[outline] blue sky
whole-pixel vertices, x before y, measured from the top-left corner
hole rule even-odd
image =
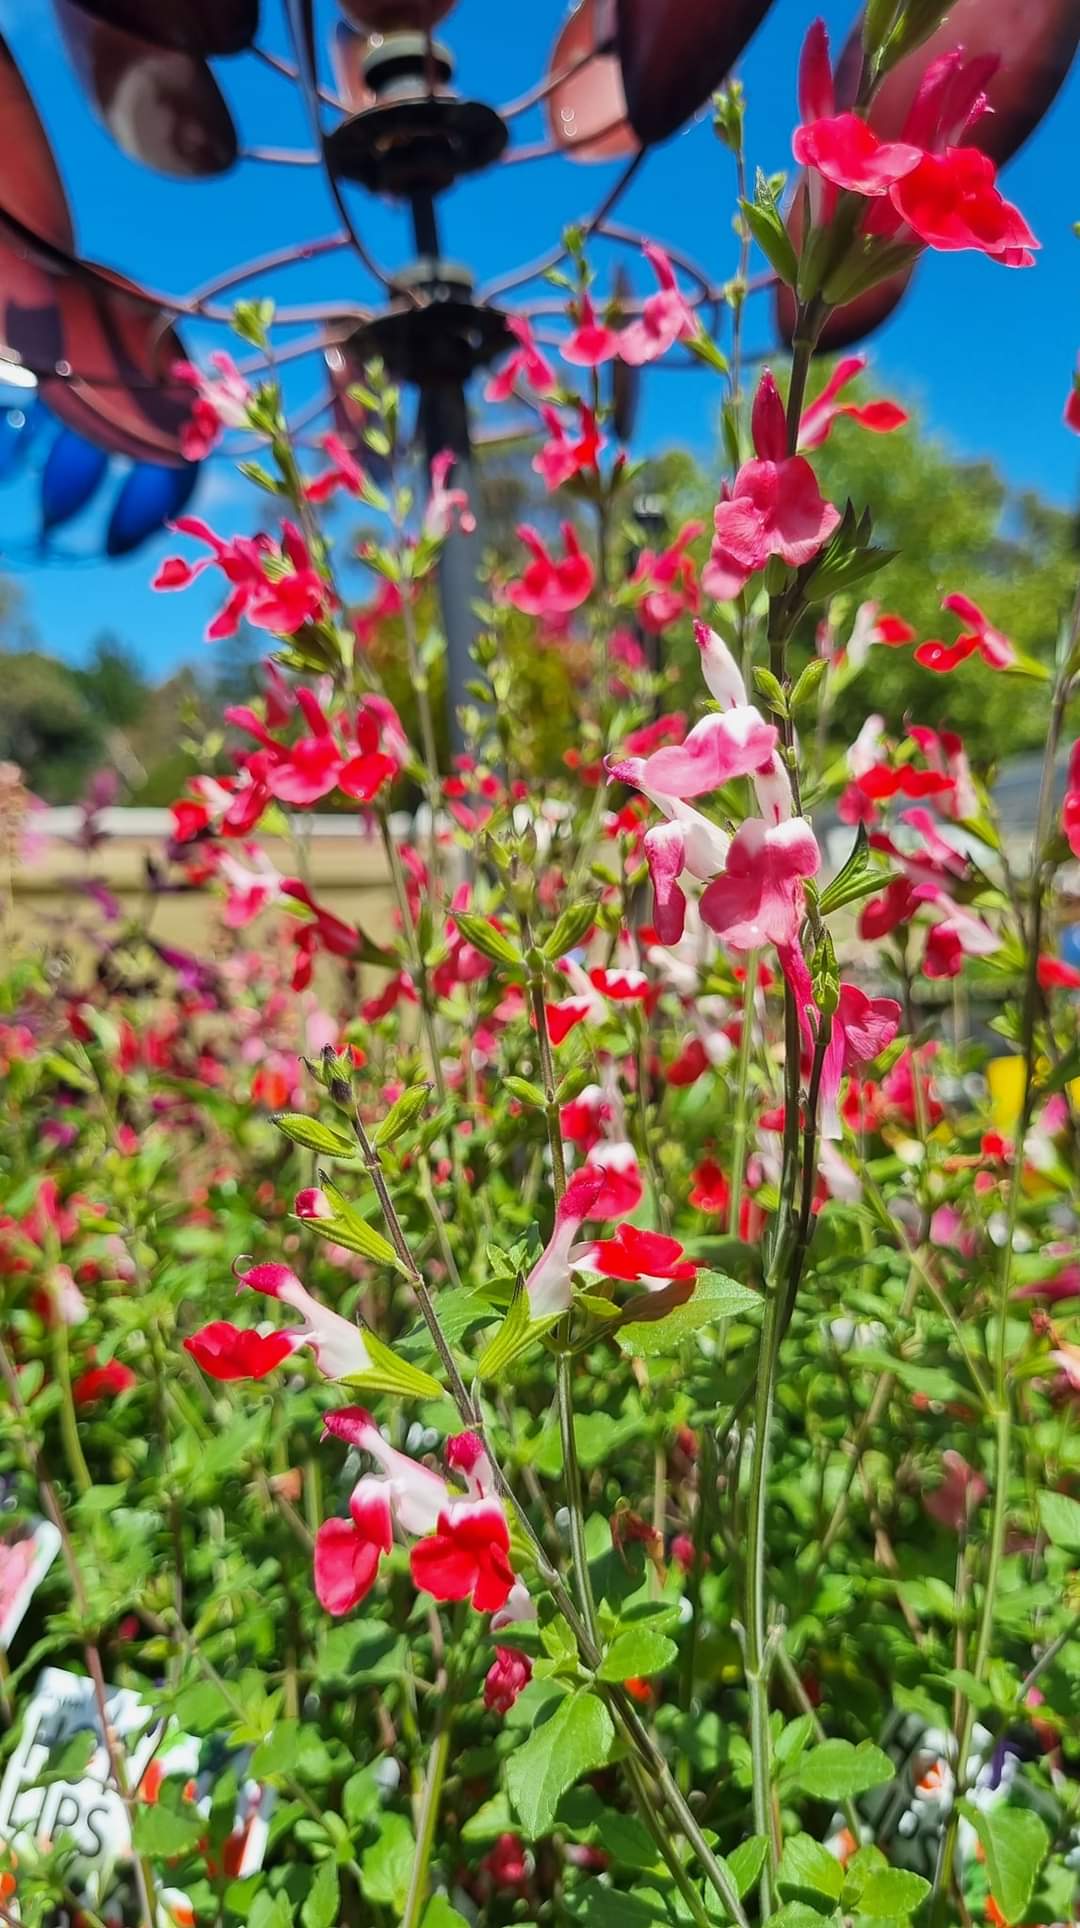
[[[1062,407],[1080,336],[1080,244],[1071,229],[1080,212],[1074,129],[1080,124],[1080,62],[1041,128],[1005,173],[1005,191],[1020,205],[1043,245],[1034,271],[1009,271],[969,254],[927,257],[900,312],[869,344],[875,393],[899,393],[918,402],[931,429],[961,456],[993,458],[1013,484],[1038,488],[1063,505],[1077,501],[1080,441],[1061,426]],[[45,0],[0,0],[0,24],[22,67],[53,142],[73,207],[81,252],[148,283],[181,293],[272,247],[329,233],[338,225],[318,169],[245,163],[213,182],[177,183],[128,162],[94,119],[73,77]],[[166,536],[120,564],[99,560],[103,517],[93,506],[57,537],[65,557],[41,558],[36,549],[38,470],[48,433],[22,476],[3,485],[0,561],[22,590],[23,614],[49,650],[78,662],[105,629],[132,645],[153,675],[206,654],[200,635],[217,598],[213,584],[165,597],[148,589],[157,559],[177,542]],[[616,170],[542,159],[464,182],[443,204],[444,254],[471,263],[480,281],[532,257],[601,198]],[[619,208],[619,218],[685,249],[719,280],[734,268],[732,166],[703,119],[651,154]],[[442,30],[457,57],[457,86],[495,104],[514,98],[542,74],[565,10],[561,0],[461,0]],[[748,149],[752,163],[771,171],[789,165],[797,51],[814,0],[776,0],[739,69],[748,95]],[[653,450],[679,443],[709,454],[717,395],[715,377],[655,370],[646,374],[636,444]],[[302,107],[288,83],[241,56],[216,67],[245,144],[309,147]],[[372,285],[353,256],[340,254],[278,276],[259,289],[284,300],[372,300]],[[224,534],[257,528],[266,503],[221,460],[210,463],[193,506]],[[410,240],[401,215],[357,192],[352,205],[365,235],[383,260],[406,260]],[[765,351],[773,340],[768,302],[759,300],[748,313],[747,347]],[[823,9],[836,45],[841,44],[854,10],[851,0],[827,0]],[[279,0],[263,0],[265,46],[285,51]],[[185,339],[190,354],[228,343],[222,331],[192,328]],[[313,392],[314,363],[292,378],[295,400]],[[538,116],[515,122],[516,139],[538,138]],[[329,0],[321,0],[325,28],[338,16]]]

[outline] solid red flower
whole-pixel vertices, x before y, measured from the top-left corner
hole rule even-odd
[[[589,1254],[581,1263],[610,1277],[632,1282],[648,1279],[694,1280],[698,1269],[697,1263],[686,1258],[683,1245],[676,1239],[629,1225],[622,1224],[613,1238],[596,1242]]]
[[[505,1605],[516,1579],[509,1561],[509,1531],[502,1506],[493,1499],[461,1500],[440,1512],[435,1533],[417,1542],[409,1556],[414,1583],[440,1600],[462,1600],[470,1597],[477,1611],[496,1611]]]
[[[102,1399],[111,1399],[137,1385],[137,1376],[131,1368],[113,1359],[107,1365],[91,1368],[76,1378],[72,1386],[72,1395],[76,1406],[92,1404]]]
[[[267,1375],[302,1343],[303,1335],[286,1331],[261,1334],[253,1328],[240,1328],[228,1321],[213,1321],[184,1340],[184,1348],[210,1377],[227,1382],[246,1378],[259,1379]]]
[[[504,1715],[508,1713],[532,1677],[532,1663],[528,1656],[508,1647],[496,1646],[496,1659],[486,1675],[484,1685],[484,1702],[487,1710]]]
[[[730,1187],[722,1169],[715,1160],[706,1157],[701,1160],[693,1175],[693,1182],[689,1195],[689,1203],[697,1209],[710,1214],[726,1214],[730,1204]]]
[[[374,1583],[381,1558],[392,1546],[392,1515],[385,1482],[374,1477],[360,1481],[350,1497],[350,1518],[326,1520],[317,1531],[314,1552],[314,1585],[320,1605],[336,1616],[351,1612],[369,1592]]]

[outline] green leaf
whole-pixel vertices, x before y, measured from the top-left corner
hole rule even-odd
[[[749,1837],[727,1856],[727,1865],[740,1899],[749,1892],[759,1876],[766,1857],[768,1844],[765,1835],[754,1835]]]
[[[1080,1550],[1080,1502],[1056,1491],[1042,1490],[1037,1493],[1037,1501],[1040,1524],[1052,1544],[1071,1550]]]
[[[370,1370],[344,1377],[340,1383],[368,1392],[382,1392],[406,1398],[443,1398],[445,1388],[432,1375],[403,1359],[368,1329],[364,1328],[362,1335],[364,1345],[371,1361]]]
[[[583,1775],[605,1765],[614,1736],[613,1724],[604,1703],[588,1692],[561,1700],[552,1717],[533,1729],[527,1741],[508,1758],[505,1771],[507,1790],[528,1837],[534,1841],[550,1831],[560,1796]]]
[[[402,1273],[406,1269],[387,1238],[368,1223],[337,1188],[320,1172],[321,1186],[334,1211],[331,1217],[304,1219],[301,1223],[326,1241],[338,1244],[376,1263],[393,1267]]]
[[[294,1919],[293,1908],[288,1896],[284,1891],[273,1894],[264,1886],[256,1896],[247,1918],[247,1928],[291,1928]]]
[[[400,1912],[405,1905],[416,1850],[412,1829],[403,1815],[388,1813],[381,1818],[379,1838],[364,1851],[361,1861],[361,1881],[364,1897],[368,1902],[385,1904]]]
[[[820,1896],[833,1903],[839,1900],[843,1889],[844,1877],[842,1866],[827,1849],[805,1832],[791,1837],[786,1841],[778,1873],[778,1889],[783,1898],[808,1901],[812,1906]]]
[[[785,717],[788,712],[788,702],[783,688],[778,679],[772,671],[762,666],[758,666],[753,669],[753,681],[758,692],[774,712]]]
[[[782,281],[793,287],[797,281],[798,267],[796,255],[782,218],[773,203],[764,204],[742,200],[740,206],[750,232],[768,261]]]
[[[557,961],[580,945],[591,929],[595,920],[596,908],[592,902],[582,902],[569,906],[561,912],[554,926],[542,945],[544,954],[550,961]]]
[[[169,1859],[193,1852],[206,1830],[206,1820],[192,1807],[188,1813],[177,1813],[159,1802],[151,1804],[138,1803],[135,1809],[132,1836],[135,1853],[154,1858]]]
[[[359,1149],[353,1136],[340,1128],[303,1114],[293,1113],[281,1113],[273,1116],[272,1122],[290,1141],[304,1148],[337,1158],[354,1160]]]
[[[502,1080],[503,1086],[522,1103],[532,1108],[543,1109],[546,1104],[545,1093],[539,1086],[523,1078],[513,1075],[507,1075]]]
[[[871,1872],[858,1896],[858,1910],[860,1914],[881,1918],[900,1918],[910,1915],[921,1903],[931,1888],[931,1883],[917,1874],[897,1868],[889,1868]]]
[[[553,1317],[535,1321],[530,1317],[529,1300],[523,1281],[519,1278],[505,1319],[497,1332],[484,1348],[475,1368],[478,1377],[485,1380],[497,1380],[519,1356],[545,1331],[555,1322]]]
[[[829,665],[825,657],[815,657],[808,663],[799,676],[791,693],[789,706],[792,713],[811,700],[827,672]]]
[[[661,1356],[675,1351],[684,1341],[705,1326],[719,1319],[745,1315],[760,1309],[761,1300],[758,1294],[727,1275],[713,1272],[701,1272],[698,1276],[692,1298],[663,1318],[652,1321],[636,1321],[621,1328],[616,1336],[623,1351],[638,1357]]]
[[[881,1372],[890,1372],[904,1385],[929,1399],[944,1403],[966,1396],[963,1386],[944,1368],[926,1366],[876,1348],[867,1347],[851,1351],[846,1357],[851,1366]]]
[[[894,1779],[895,1768],[888,1755],[867,1740],[856,1746],[843,1739],[830,1739],[811,1749],[799,1764],[797,1779],[800,1787],[813,1798],[841,1802]]]
[[[436,1895],[429,1900],[421,1922],[421,1928],[470,1928],[465,1919],[443,1896]]]
[[[261,1779],[293,1773],[298,1766],[302,1755],[304,1743],[300,1722],[296,1719],[283,1719],[275,1723],[271,1731],[259,1744],[252,1755],[250,1770],[253,1778]]]
[[[1008,1924],[1018,1922],[1027,1909],[1039,1872],[1049,1850],[1050,1837],[1044,1822],[1031,1810],[1001,1806],[985,1813],[962,1799],[957,1805],[974,1828],[984,1850],[992,1895]]]
[[[483,955],[496,962],[510,967],[524,976],[524,957],[505,934],[495,929],[486,917],[478,914],[454,911],[454,922],[464,939]]]
[[[338,1919],[340,1904],[340,1885],[337,1869],[333,1861],[327,1860],[320,1864],[301,1909],[302,1928],[333,1928]]]
[[[598,1678],[609,1683],[661,1673],[675,1659],[678,1650],[674,1642],[646,1626],[631,1628],[619,1634],[608,1648],[597,1671]]]
[[[373,1143],[379,1149],[391,1144],[414,1124],[426,1107],[433,1087],[430,1083],[424,1082],[409,1087],[400,1095],[375,1131]]]
[[[703,329],[686,341],[685,345],[691,354],[720,374],[727,374],[730,365],[727,358],[714,339],[706,330]]]

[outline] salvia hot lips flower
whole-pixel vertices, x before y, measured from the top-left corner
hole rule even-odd
[[[997,66],[996,58],[982,57],[967,61],[958,47],[929,64],[896,140],[882,140],[863,116],[853,111],[837,113],[825,29],[819,20],[807,35],[800,74],[800,106],[804,119],[792,138],[795,158],[809,170],[811,219],[820,227],[833,220],[839,190],[867,199],[869,204],[861,232],[895,243],[946,250],[976,249],[1009,266],[1031,266],[1037,242],[1019,211],[1004,199],[997,188],[995,163],[975,147],[955,145],[988,107],[983,89]]]
[[[469,1494],[455,1494],[441,1475],[388,1445],[368,1411],[349,1407],[326,1415],[326,1431],[374,1458],[382,1471],[362,1478],[351,1494],[349,1518],[324,1521],[316,1537],[314,1564],[316,1592],[326,1610],[337,1615],[351,1611],[373,1586],[382,1555],[391,1548],[394,1524],[414,1542],[409,1560],[415,1584],[441,1600],[470,1599],[479,1612],[505,1610],[519,1587],[509,1560],[509,1532],[503,1508],[489,1489],[490,1468],[480,1442],[466,1434],[467,1451],[455,1454],[455,1441],[448,1442],[450,1463],[469,1460]],[[526,1596],[520,1617],[529,1610]]]
[[[583,552],[572,524],[566,521],[562,526],[565,555],[561,560],[553,557],[537,531],[529,525],[521,525],[516,532],[533,557],[520,578],[508,583],[505,590],[506,599],[525,614],[559,620],[580,606],[591,593],[595,582],[595,570],[591,559]]]
[[[692,309],[679,289],[670,259],[661,247],[647,243],[643,251],[659,282],[659,291],[645,299],[641,316],[628,324],[618,336],[618,351],[622,360],[632,365],[640,365],[662,357],[676,342],[693,340],[700,331]]]
[[[238,1284],[277,1300],[300,1314],[305,1324],[264,1336],[217,1321],[185,1339],[185,1347],[211,1377],[223,1380],[263,1376],[283,1359],[305,1345],[311,1349],[321,1373],[330,1380],[342,1380],[371,1371],[372,1359],[359,1328],[315,1299],[288,1266],[269,1262],[238,1273]]]
[[[764,568],[773,555],[791,567],[800,567],[814,558],[840,524],[840,511],[822,498],[812,466],[800,455],[788,455],[785,411],[772,376],[767,369],[761,377],[752,412],[752,432],[757,458],[742,464],[731,492],[714,510],[714,542],[703,580],[706,589],[720,601],[735,597],[754,573]]]

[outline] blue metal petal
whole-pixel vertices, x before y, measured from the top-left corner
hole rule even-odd
[[[47,533],[74,517],[90,500],[104,478],[109,460],[108,453],[66,427],[60,430],[51,448],[43,470],[41,486],[41,504],[43,531]]]
[[[179,515],[189,502],[199,475],[199,463],[184,464],[181,468],[145,463],[136,463],[121,487],[111,514],[106,537],[106,552],[111,558],[130,554],[168,521]]]
[[[20,465],[45,415],[32,395],[21,400],[11,391],[0,391],[0,480],[5,479]]]

